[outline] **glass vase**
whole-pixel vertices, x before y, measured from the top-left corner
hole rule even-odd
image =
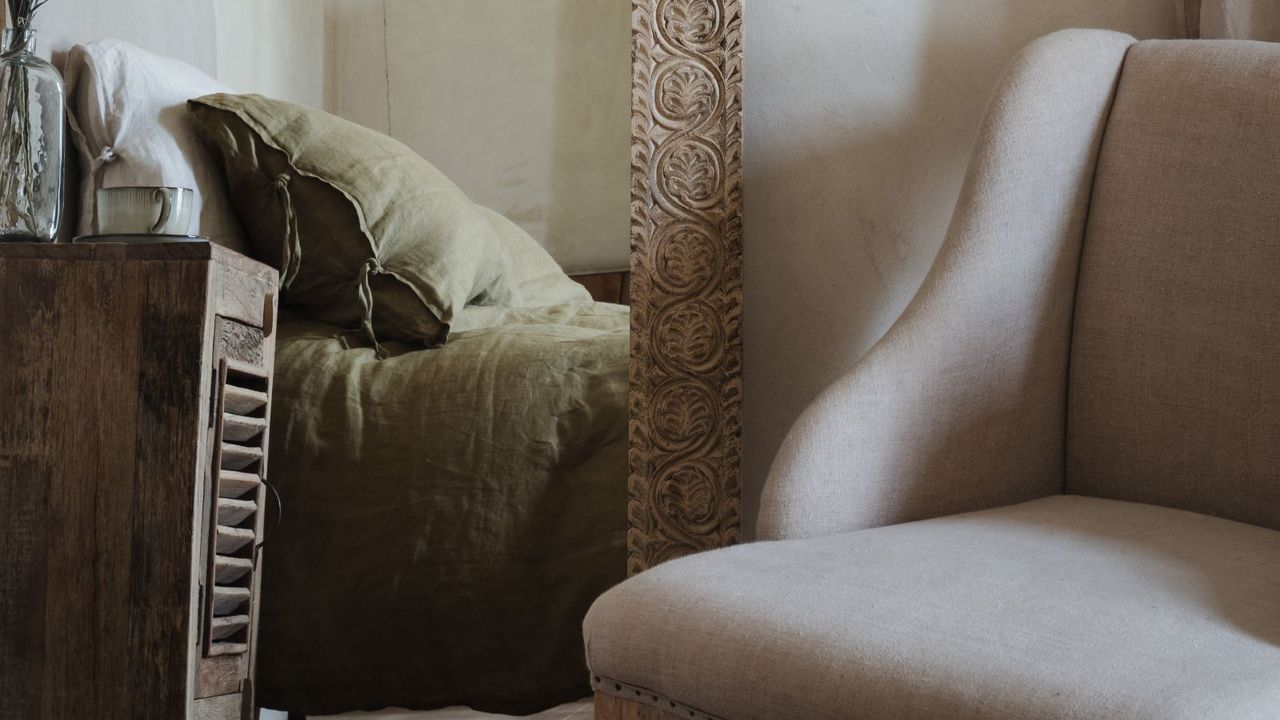
[[[22,241],[53,242],[57,237],[63,213],[63,185],[65,98],[61,76],[51,64],[35,55],[35,29],[12,28],[4,30],[0,45],[0,141],[0,241]]]

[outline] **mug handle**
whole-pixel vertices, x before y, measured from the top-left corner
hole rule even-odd
[[[150,234],[159,234],[162,229],[169,223],[172,215],[173,209],[169,194],[165,189],[155,189],[153,196],[161,201],[161,207],[157,221],[150,230]]]

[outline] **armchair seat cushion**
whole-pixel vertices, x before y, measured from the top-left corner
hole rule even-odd
[[[597,601],[585,622],[588,657],[596,688],[692,716],[744,720],[783,718],[1083,720],[1256,720],[1280,718],[1280,532],[1179,510],[1078,496],[1057,496],[992,510],[821,538],[747,545],[670,562],[616,587]]]

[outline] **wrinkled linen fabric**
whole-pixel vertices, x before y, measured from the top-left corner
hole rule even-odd
[[[590,693],[580,638],[581,621],[591,601],[626,574],[628,309],[607,304],[570,304],[530,310],[478,309],[445,347],[425,350],[388,342],[386,360],[325,324],[291,316],[281,324],[273,405],[270,476],[283,498],[283,520],[265,549],[258,688],[263,705],[312,715],[388,707],[425,709],[462,704],[486,711],[513,713],[537,710]]]
[[[405,145],[385,135],[315,109],[255,95],[212,94],[189,102],[190,111],[210,147],[223,162],[234,206],[258,258],[281,271],[282,303],[313,319],[362,330],[370,337],[443,345],[457,316],[470,304],[533,307],[591,301],[584,288],[567,277],[552,257],[527,233],[499,213],[472,202],[449,178]]]

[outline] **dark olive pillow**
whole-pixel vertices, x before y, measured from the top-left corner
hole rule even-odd
[[[203,136],[222,156],[233,205],[258,258],[275,266],[282,274],[282,302],[309,316],[336,325],[363,328],[376,342],[378,337],[443,344],[457,313],[469,303],[523,306],[582,301],[584,294],[528,234],[501,216],[474,203],[436,168],[394,139],[323,112],[254,95],[217,94],[188,102]]]

